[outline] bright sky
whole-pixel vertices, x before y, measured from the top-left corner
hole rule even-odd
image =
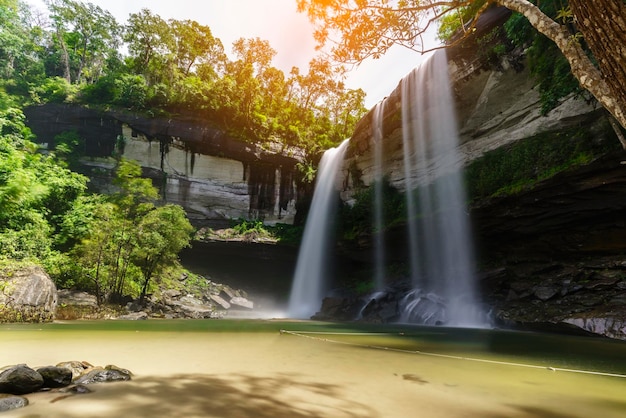
[[[120,24],[124,24],[130,15],[146,7],[164,19],[194,20],[211,28],[213,35],[221,40],[227,53],[231,54],[232,44],[238,38],[260,38],[268,41],[277,52],[273,65],[282,70],[287,75],[293,66],[299,67],[302,73],[307,73],[309,61],[318,54],[313,37],[313,27],[305,14],[296,12],[296,0],[91,0],[85,1],[99,6],[113,15]],[[369,109],[392,92],[403,77],[420,64],[421,54],[399,47],[393,47],[382,59],[366,61],[356,68],[351,70],[346,81],[348,87],[354,89],[361,88],[367,93],[366,105]],[[47,10],[42,0],[25,0],[40,10]]]

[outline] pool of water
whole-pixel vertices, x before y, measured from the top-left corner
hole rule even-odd
[[[0,326],[0,360],[3,365],[25,363],[34,367],[72,360],[84,360],[96,365],[114,364],[131,370],[135,374],[133,381],[92,386],[95,393],[74,396],[52,403],[58,395],[46,393],[29,396],[32,404],[24,409],[2,413],[6,417],[239,417],[482,417],[626,417],[626,343],[604,339],[506,331],[323,323],[307,321],[252,320],[150,320],[145,321],[79,321],[48,324]]]

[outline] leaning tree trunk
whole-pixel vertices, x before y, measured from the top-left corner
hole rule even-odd
[[[624,64],[625,56],[624,12],[625,7],[622,0],[570,0],[573,12],[581,29],[581,33],[595,54],[594,48],[598,49],[599,68],[594,65],[573,35],[564,27],[544,14],[538,7],[526,0],[494,0],[499,4],[524,15],[535,29],[554,41],[570,64],[572,73],[584,89],[588,90],[615,118],[622,127],[626,128],[626,100],[624,89],[626,80]]]
[[[622,104],[626,104],[626,3],[619,0],[568,0],[578,27],[596,60],[603,77],[616,100]]]

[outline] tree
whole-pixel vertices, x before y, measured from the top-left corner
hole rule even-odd
[[[151,211],[142,218],[138,226],[137,237],[137,245],[134,252],[134,257],[143,275],[143,281],[140,296],[140,304],[143,302],[154,274],[164,267],[176,261],[179,251],[189,245],[193,228],[186,217],[184,210],[178,205],[165,205]]]
[[[182,21],[170,19],[169,24],[172,29],[175,47],[174,54],[179,71],[185,76],[189,76],[193,69],[200,64],[207,64],[212,67],[212,71],[216,74],[220,72],[225,58],[222,44],[220,40],[213,37],[211,30],[208,26],[201,25],[195,21],[187,20]]]
[[[167,22],[157,15],[146,9],[142,9],[140,12],[131,14],[125,27],[123,39],[127,42],[134,69],[137,73],[145,75],[150,85],[156,84],[168,76],[171,72],[168,66],[172,61],[172,53],[175,43],[173,33]]]
[[[321,45],[338,36],[340,40],[332,49],[333,56],[341,62],[360,62],[369,57],[379,57],[396,44],[423,52],[422,37],[429,26],[438,19],[448,14],[457,13],[464,8],[479,4],[475,16],[480,15],[491,3],[504,6],[525,16],[533,27],[553,41],[558,47],[570,64],[572,72],[583,88],[587,90],[612,114],[622,127],[626,127],[626,56],[623,52],[623,47],[626,43],[626,2],[618,0],[570,0],[571,9],[563,9],[563,16],[571,15],[573,21],[562,23],[547,16],[534,4],[527,0],[444,0],[438,1],[416,0],[403,0],[395,3],[385,0],[298,0],[298,10],[307,12],[311,20],[319,25],[314,36]],[[597,62],[597,67],[584,50],[582,44],[583,40],[588,44]],[[474,19],[465,26],[469,34],[476,20]],[[578,30],[572,34],[571,28]]]
[[[119,33],[120,29],[114,17],[108,12],[90,3],[85,3],[69,0],[48,0],[48,5],[51,11],[51,16],[55,29],[57,41],[61,51],[61,66],[63,77],[70,81],[80,82],[85,78],[92,81],[100,75],[106,63],[107,57],[115,55],[119,42]]]

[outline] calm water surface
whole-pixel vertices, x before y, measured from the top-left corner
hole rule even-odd
[[[2,413],[4,417],[243,417],[503,417],[626,417],[626,376],[626,343],[602,339],[530,333],[406,326],[372,326],[310,322],[245,320],[149,320],[145,321],[81,321],[40,325],[0,325],[0,361],[3,365],[25,363],[33,367],[71,360],[84,360],[96,365],[114,364],[133,370],[134,381],[93,386],[96,392],[52,402],[59,394],[38,394],[30,397],[31,405],[24,409]]]

